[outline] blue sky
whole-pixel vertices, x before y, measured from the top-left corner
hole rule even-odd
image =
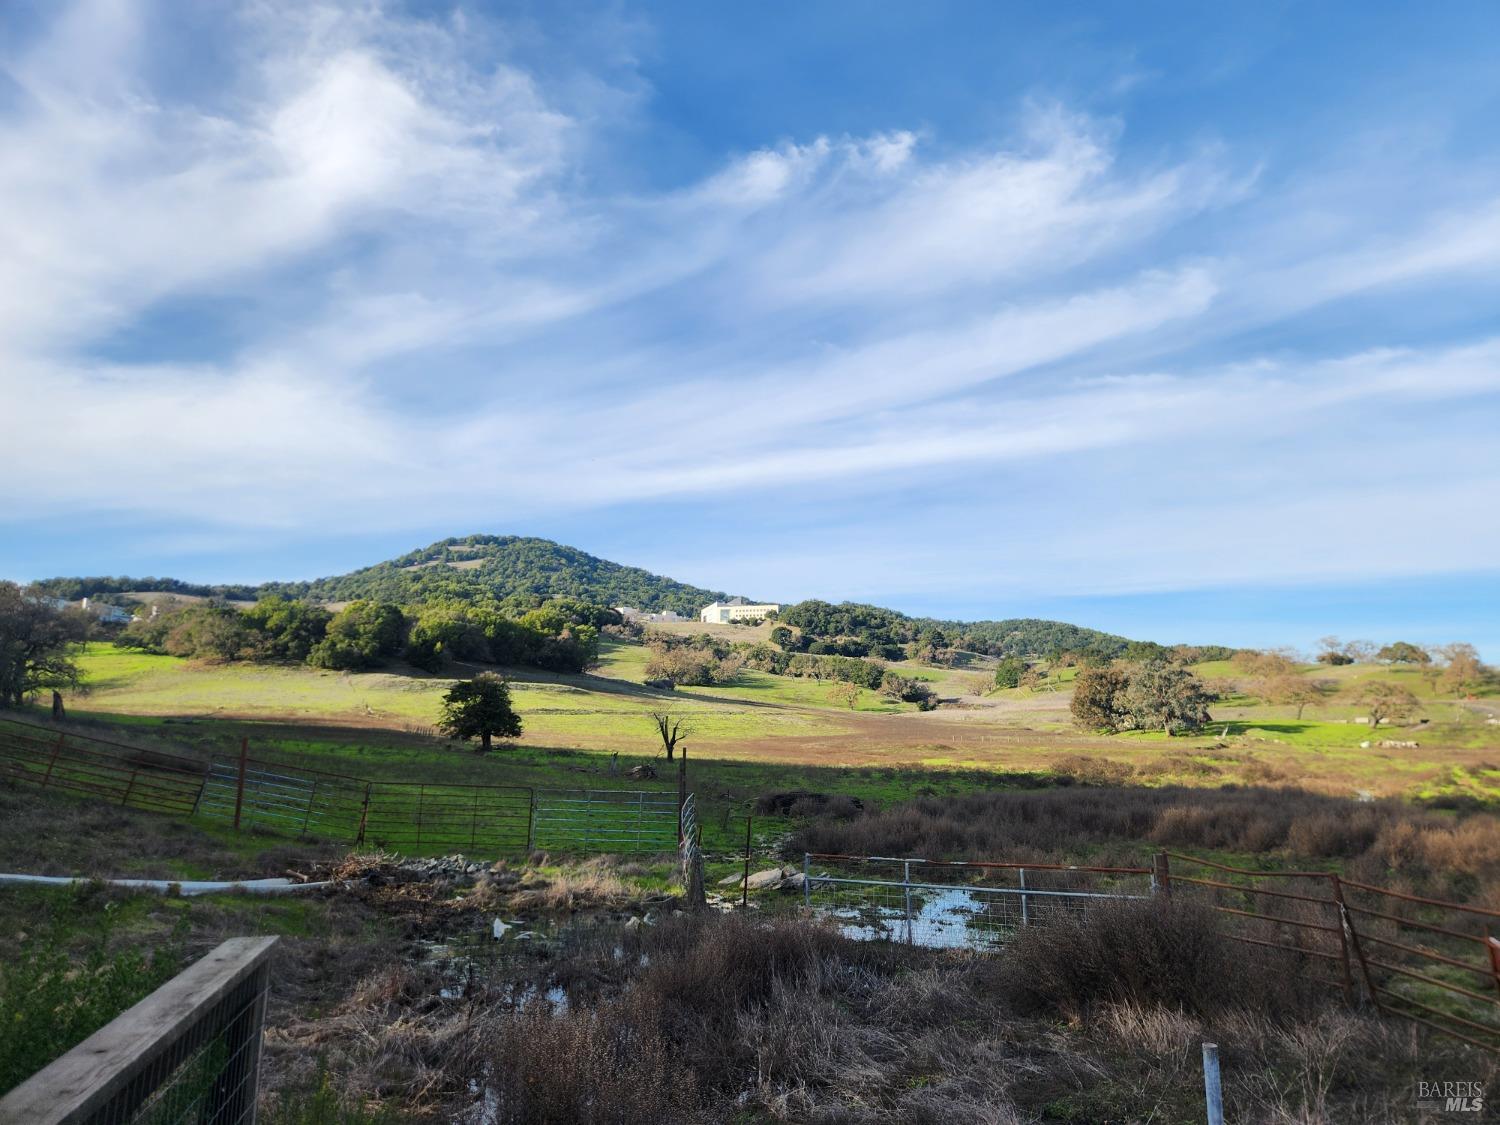
[[[856,598],[946,617],[1056,616],[1152,639],[1309,646],[1321,634],[1473,643],[1500,660],[1500,68],[1495,4],[1087,5],[224,3],[23,0],[0,6],[0,576],[135,572],[241,582],[341,572],[454,533],[533,533],[701,584],[767,597]]]

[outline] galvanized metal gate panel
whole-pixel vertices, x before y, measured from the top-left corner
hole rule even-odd
[[[675,795],[667,792],[592,790],[537,790],[534,846],[543,849],[647,853],[674,850],[678,842],[678,809]]]

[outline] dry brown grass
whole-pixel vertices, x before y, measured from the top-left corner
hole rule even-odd
[[[1446,814],[1416,808],[1398,801],[1357,802],[1293,790],[1228,787],[1217,789],[1115,787],[993,791],[950,797],[924,797],[846,818],[816,817],[792,835],[789,851],[1074,863],[1084,854],[1093,862],[1139,863],[1149,848],[1194,848],[1340,866],[1353,878],[1423,890],[1463,902],[1500,882],[1500,818],[1485,812]]]
[[[566,913],[582,909],[622,907],[637,896],[618,873],[617,857],[602,855],[591,858],[576,867],[566,869],[544,881],[534,878],[521,884],[509,901],[511,909],[524,912]]]
[[[1415,1120],[1410,1084],[1418,1077],[1494,1079],[1494,1060],[1307,997],[1271,962],[1246,967],[1209,918],[1186,908],[1100,917],[1090,926],[1042,928],[1010,958],[933,953],[876,943],[855,943],[804,921],[715,916],[682,918],[585,948],[552,968],[552,979],[590,980],[560,1013],[540,1000],[516,1006],[509,991],[441,1001],[434,979],[410,968],[377,973],[305,1038],[301,1080],[310,1080],[313,1053],[326,1054],[349,1101],[393,1107],[401,1119],[472,1119],[481,1110],[500,1122],[804,1122],[1016,1125],[1020,1122],[1193,1121],[1202,1113],[1199,1043],[1220,1042],[1232,1120],[1299,1123]],[[1083,1005],[1089,1017],[1071,1026],[1057,1018]]]

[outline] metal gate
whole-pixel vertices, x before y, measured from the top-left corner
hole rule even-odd
[[[543,849],[647,853],[674,850],[678,844],[678,808],[676,796],[668,792],[595,790],[536,790],[534,846]]]

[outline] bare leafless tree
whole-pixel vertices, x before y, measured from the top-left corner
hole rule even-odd
[[[679,742],[686,734],[682,729],[682,720],[674,717],[669,713],[658,713],[653,712],[652,717],[657,727],[665,752],[666,759],[670,761],[674,759],[676,748]]]

